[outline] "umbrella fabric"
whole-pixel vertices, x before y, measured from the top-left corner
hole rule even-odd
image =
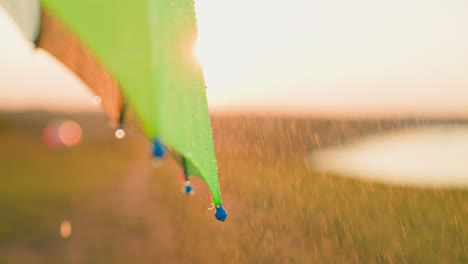
[[[92,51],[86,47],[52,15],[44,9],[41,18],[41,26],[38,38],[35,44],[42,49],[46,50],[59,60],[69,69],[82,79],[93,92],[100,97],[102,101],[101,105],[116,125],[120,122],[120,118],[123,111],[123,100],[117,80],[113,76],[96,58]]]
[[[29,41],[35,42],[39,33],[40,23],[40,15],[41,17],[40,9],[40,5],[38,0],[0,0],[0,7],[2,7],[9,13],[25,36]]]
[[[105,110],[115,120],[121,114],[124,100],[134,111],[147,138],[153,141],[160,141],[184,157],[188,174],[201,177],[207,184],[212,194],[214,204],[221,209],[222,219],[226,219],[222,208],[216,162],[202,68],[193,55],[193,50],[197,35],[197,29],[193,0],[138,0],[134,1],[122,0],[41,0],[42,10],[40,34],[37,38],[30,34],[32,41],[37,40],[38,45],[49,51],[85,81],[96,93],[102,97]],[[0,4],[10,3],[18,0],[0,0]],[[35,1],[24,1],[35,5]]]

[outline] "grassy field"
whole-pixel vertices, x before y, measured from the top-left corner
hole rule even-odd
[[[133,128],[128,137],[120,141],[114,138],[105,116],[90,114],[52,114],[32,112],[27,113],[0,113],[0,263],[468,263],[468,190],[417,189],[382,185],[341,178],[312,171],[307,167],[306,156],[310,151],[355,140],[364,135],[385,131],[433,124],[439,121],[402,120],[360,121],[224,116],[214,116],[213,127],[224,203],[230,214],[224,224],[214,219],[206,188],[201,181],[195,181],[197,196],[189,197],[181,193],[182,183],[176,177],[181,170],[169,159],[162,168],[152,169],[146,140]],[[72,149],[50,149],[42,142],[42,131],[49,121],[58,118],[74,119],[82,125],[84,138],[81,144]],[[59,227],[63,219],[72,222],[72,234],[67,240],[60,236]],[[465,121],[452,120],[445,123]]]

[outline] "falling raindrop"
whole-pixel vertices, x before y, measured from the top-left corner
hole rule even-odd
[[[184,183],[184,187],[182,189],[183,192],[191,196],[195,195],[195,191],[190,182],[191,181],[185,181]]]
[[[118,139],[123,139],[125,137],[126,133],[124,129],[120,128],[119,128],[115,130],[115,137]]]
[[[62,221],[60,227],[60,231],[61,237],[65,239],[70,237],[72,229],[71,222],[67,220],[63,220],[65,221]]]

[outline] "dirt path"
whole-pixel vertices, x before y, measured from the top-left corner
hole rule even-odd
[[[162,204],[164,202],[159,190],[165,187],[156,185],[150,179],[155,175],[148,157],[136,157],[129,165],[127,170],[116,176],[119,180],[118,184],[108,190],[93,197],[82,209],[77,212],[73,222],[73,233],[65,250],[65,258],[68,263],[90,263],[101,259],[106,262],[112,260],[112,263],[130,263],[138,259],[138,263],[154,263],[154,261],[162,263],[176,263],[178,259],[176,249],[176,244],[173,226],[170,220],[170,216]],[[138,257],[144,251],[147,255]]]

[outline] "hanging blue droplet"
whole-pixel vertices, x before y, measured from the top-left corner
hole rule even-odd
[[[185,193],[187,194],[191,194],[193,191],[193,187],[189,184],[185,186]]]
[[[216,207],[215,218],[220,221],[224,222],[226,220],[227,216],[227,211],[222,207],[224,206],[220,205]]]
[[[152,153],[154,157],[158,158],[162,158],[164,156],[165,152],[165,148],[164,146],[159,140],[155,139],[153,142],[153,149]]]

